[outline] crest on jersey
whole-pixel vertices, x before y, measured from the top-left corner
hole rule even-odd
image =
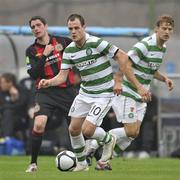
[[[134,118],[134,113],[129,113],[128,116],[130,118]]]
[[[86,51],[87,56],[88,55],[92,55],[92,49],[91,48],[87,48]]]
[[[60,43],[56,45],[55,48],[56,51],[62,51],[63,49],[62,43],[61,45]]]

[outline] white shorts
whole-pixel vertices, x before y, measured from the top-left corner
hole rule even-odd
[[[115,96],[112,103],[112,107],[116,115],[117,120],[118,122],[127,123],[133,123],[137,121],[138,120],[142,122],[146,111],[147,104],[145,103],[138,102],[131,98],[125,96],[119,95],[121,96]]]
[[[94,98],[85,96],[81,94],[78,94],[74,100],[69,112],[69,116],[78,118],[85,117],[85,119],[97,126],[100,126],[102,122],[104,117],[112,106],[112,103],[113,97],[104,98]]]

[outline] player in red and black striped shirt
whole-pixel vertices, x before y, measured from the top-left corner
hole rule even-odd
[[[26,56],[27,72],[32,78],[36,80],[36,86],[39,82],[42,78],[45,79],[49,79],[57,75],[61,68],[62,54],[65,48],[71,43],[71,39],[64,37],[53,36],[48,34],[48,26],[45,19],[39,16],[35,16],[30,19],[29,24],[33,34],[36,38],[35,42],[27,48],[26,52]],[[65,83],[55,87],[51,87],[46,89],[36,89],[35,103],[34,126],[32,132],[32,149],[31,162],[28,168],[27,168],[26,172],[33,172],[37,170],[37,159],[39,151],[41,146],[42,138],[48,118],[50,117],[53,111],[58,108],[62,113],[62,115],[69,119],[68,114],[69,109],[76,95],[75,91],[73,87],[74,83],[74,75],[73,71],[71,71],[67,80]]]

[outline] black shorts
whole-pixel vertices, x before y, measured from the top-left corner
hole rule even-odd
[[[62,112],[62,116],[66,117],[66,118],[68,117],[68,113],[74,99],[77,94],[74,88],[75,87],[59,88],[55,87],[51,87],[51,88],[37,90],[35,98],[35,116],[41,115],[45,115],[49,117],[50,117],[55,110],[58,109],[58,111]]]

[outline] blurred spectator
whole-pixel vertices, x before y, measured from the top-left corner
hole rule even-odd
[[[6,73],[2,74],[0,79],[1,89],[1,111],[2,119],[1,126],[2,136],[4,137],[8,136],[13,137],[13,136],[18,138],[22,140],[25,140],[25,130],[27,127],[27,117],[26,113],[27,103],[27,97],[28,99],[27,92],[21,86],[17,85],[15,76],[13,74],[9,73]]]

